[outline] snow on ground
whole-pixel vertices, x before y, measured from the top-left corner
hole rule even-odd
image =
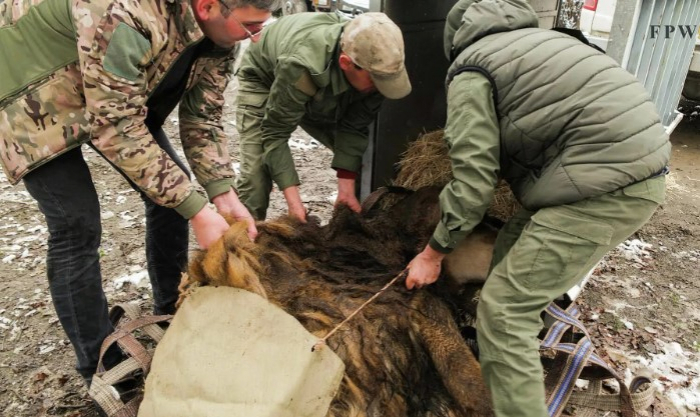
[[[649,357],[644,357],[635,352],[622,349],[607,349],[627,359],[628,365],[626,372],[626,383],[630,383],[633,377],[642,373],[650,374],[657,389],[667,397],[684,415],[691,416],[700,415],[700,338],[692,343],[695,351],[685,350],[678,342],[667,342],[657,338],[655,342],[659,349],[659,353],[649,353]],[[632,239],[624,242],[615,249],[617,253],[613,253],[608,256],[621,256],[638,267],[644,266],[653,259],[652,251],[653,245],[638,239]],[[626,328],[631,330],[635,327],[625,316],[622,310],[634,307],[623,300],[612,304],[605,312],[614,314]],[[697,262],[700,257],[700,251],[696,250],[671,253],[674,258]],[[633,287],[632,283],[637,277],[632,276],[624,282],[620,282],[628,291],[631,298],[638,298],[639,290]],[[646,327],[638,330],[654,335],[658,334],[658,330],[651,327]],[[659,251],[668,251],[663,243],[659,242]],[[689,310],[690,316],[699,312]],[[684,300],[684,296],[680,294],[679,299]],[[647,281],[642,285],[651,286]],[[673,283],[669,283],[669,287],[673,289]],[[654,306],[646,306],[651,307],[650,314]]]
[[[646,358],[629,354],[628,358],[632,361],[626,375],[628,384],[633,376],[644,370],[650,370],[654,378],[654,383],[658,390],[663,393],[677,406],[680,411],[690,415],[700,414],[700,358],[697,353],[686,351],[676,342],[665,343],[660,341],[662,353],[656,354],[650,354],[651,358]],[[696,345],[696,349],[700,349],[700,346]]]
[[[666,176],[666,184],[667,190],[671,190],[676,192],[689,193],[692,191],[688,187],[683,185],[677,177],[678,173],[672,172]]]
[[[327,201],[334,204],[336,201],[338,196],[338,192],[336,191],[327,197]]]
[[[133,273],[122,276],[114,280],[113,284],[115,289],[120,289],[125,285],[123,284],[129,283],[139,288],[150,288],[151,286],[149,281],[148,272],[140,267],[136,266],[129,269],[134,271]]]
[[[289,142],[290,148],[295,149],[303,150],[303,151],[316,149],[322,146],[319,142],[314,139],[305,140],[298,138],[292,138]]]
[[[649,250],[654,246],[638,239],[633,239],[631,240],[627,240],[619,245],[618,244],[617,250],[622,253],[626,260],[643,265],[645,259],[649,259],[651,258]]]

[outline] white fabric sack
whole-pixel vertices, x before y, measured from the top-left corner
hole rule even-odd
[[[344,375],[344,364],[329,347],[314,352],[310,350],[318,339],[301,326],[295,318],[256,294],[229,287],[201,287],[189,296],[175,315],[169,328],[157,347],[145,388],[145,396],[139,410],[139,417],[324,417]]]

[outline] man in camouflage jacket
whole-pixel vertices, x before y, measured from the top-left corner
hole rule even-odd
[[[87,143],[106,159],[141,193],[146,205],[146,252],[157,314],[173,313],[181,270],[185,267],[188,242],[187,219],[191,219],[195,236],[203,248],[219,238],[228,226],[221,214],[249,222],[249,237],[255,237],[255,224],[232,188],[234,175],[221,122],[224,92],[232,70],[236,42],[251,36],[254,42],[269,16],[275,0],[29,0],[0,0],[0,162],[11,183],[23,182],[45,216],[49,230],[47,269],[51,294],[59,318],[77,354],[77,370],[88,383],[96,369],[100,345],[112,329],[101,284],[98,249],[100,245],[100,210],[96,191],[81,151],[81,144]],[[188,172],[170,145],[160,126],[179,101],[180,136],[185,154],[196,177],[220,213],[208,207],[206,198],[195,191]],[[121,353],[115,348],[104,357],[107,367],[121,360]]]

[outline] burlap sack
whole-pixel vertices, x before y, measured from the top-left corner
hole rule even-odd
[[[156,350],[150,373],[146,381],[145,396],[139,411],[139,417],[320,417],[326,416],[329,405],[337,390],[344,373],[344,364],[328,347],[312,353],[311,348],[317,340],[293,317],[256,294],[230,287],[204,287],[197,290],[185,300]]]

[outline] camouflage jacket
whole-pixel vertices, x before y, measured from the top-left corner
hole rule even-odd
[[[0,161],[9,180],[15,184],[31,170],[86,141],[91,141],[97,150],[130,178],[157,204],[174,208],[188,219],[206,204],[206,199],[195,191],[189,178],[156,143],[145,125],[146,101],[184,51],[198,44],[205,37],[195,20],[189,0],[0,0]],[[234,176],[221,121],[225,89],[232,71],[234,54],[231,50],[214,49],[197,58],[188,76],[186,89],[179,108],[179,125],[184,151],[196,177],[205,188],[210,198],[229,190]]]

